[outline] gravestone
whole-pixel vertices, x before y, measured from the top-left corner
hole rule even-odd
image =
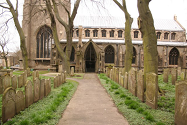
[[[143,103],[144,101],[144,74],[142,70],[139,70],[137,73],[137,96]]]
[[[176,68],[172,68],[171,70],[172,80],[172,85],[175,85],[175,81],[177,81],[177,72]]]
[[[32,75],[33,77],[33,82],[35,80],[36,76],[36,71],[33,71]]]
[[[58,88],[62,83],[61,74],[59,74],[58,77]]]
[[[180,76],[181,74],[181,67],[178,67],[177,70],[177,76]]]
[[[118,84],[121,85],[121,73],[120,71],[118,75],[120,76],[118,76],[119,80]]]
[[[17,76],[14,75],[14,77],[13,75],[11,79],[12,83],[12,87],[15,89],[17,89],[17,82],[18,84],[17,80]]]
[[[8,87],[10,88],[7,88],[3,94],[2,101],[2,121],[3,123],[7,121],[9,119],[13,118],[16,114],[16,108],[15,99],[16,93],[15,89],[12,88],[12,87]]]
[[[118,83],[119,83],[119,68],[116,68],[116,72],[115,75],[116,77],[115,82]]]
[[[3,90],[4,92],[3,87],[3,77],[0,76],[0,94],[3,94]]]
[[[65,83],[64,74],[65,73],[61,73],[62,80],[62,84]]]
[[[51,91],[51,81],[52,80],[49,79],[45,80],[44,93],[45,96],[48,96]]]
[[[158,95],[158,76],[154,73],[147,73],[146,76],[146,104],[152,108],[155,109],[157,109]]]
[[[23,93],[23,91],[17,91],[16,94],[16,100],[15,98],[16,102],[15,100],[16,106],[16,114],[20,113],[19,112],[24,110],[25,108],[25,97]]]
[[[59,65],[58,70],[59,73],[62,73],[63,71],[63,66],[61,65]]]
[[[30,69],[31,68],[27,68],[27,77],[31,76]]]
[[[185,73],[183,72],[181,72],[180,77],[181,75],[181,79],[179,80],[185,80]]]
[[[40,100],[44,98],[44,91],[45,83],[45,79],[42,79],[40,82]]]
[[[57,88],[58,86],[58,76],[55,76],[54,79],[54,88]]]
[[[129,73],[125,72],[124,83],[124,88],[127,89],[128,89],[128,74]]]
[[[18,88],[19,88],[23,87],[24,83],[23,85],[23,75],[22,74],[18,76]]]
[[[163,82],[168,83],[168,81],[169,69],[164,69],[163,72]]]
[[[40,82],[39,78],[35,78],[34,83],[34,102],[37,102],[40,98]]]
[[[124,76],[121,75],[120,82],[121,80],[121,85],[123,88],[124,84]]]
[[[11,84],[11,77],[8,75],[6,75],[3,79],[3,87],[4,91],[9,87],[13,86]]]
[[[110,77],[108,78],[112,79],[113,69],[111,69],[110,72]]]
[[[137,73],[135,69],[133,68],[132,67],[128,74],[128,90],[135,96],[137,96],[137,81],[135,80],[137,80],[136,76],[137,78]]]
[[[178,125],[186,125],[187,123],[187,81],[179,81],[181,82],[176,82],[176,86],[175,99],[175,124]]]
[[[39,71],[37,69],[36,73],[36,77],[39,78]]]
[[[33,104],[33,89],[32,82],[29,80],[28,80],[25,86],[25,107],[27,108],[31,105]]]
[[[74,76],[74,67],[71,67],[71,71],[70,76]]]

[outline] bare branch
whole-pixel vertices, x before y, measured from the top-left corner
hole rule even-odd
[[[81,0],[77,0],[75,4],[74,3],[74,8],[71,16],[71,20],[74,20],[77,13],[78,8]]]

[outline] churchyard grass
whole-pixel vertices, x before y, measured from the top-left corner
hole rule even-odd
[[[147,124],[152,125],[174,125],[174,113],[169,111],[158,108],[157,110],[152,109],[146,105],[147,104],[141,102],[138,98],[134,96],[127,90],[118,84],[107,77],[106,76],[105,74],[101,74],[99,75],[101,83],[112,98],[118,109],[128,121],[131,125],[138,125],[136,124],[143,125]],[[175,94],[173,91],[169,91],[174,95]],[[159,83],[159,87],[160,85],[161,84],[166,84],[164,83]],[[165,93],[166,97],[168,94],[166,94],[167,92]],[[159,79],[161,79],[160,77],[159,75]]]
[[[16,116],[4,124],[7,125],[13,124],[17,125],[28,125],[32,124],[33,125],[44,124],[53,125],[58,123],[58,121],[61,117],[62,113],[65,109],[73,95],[78,85],[78,83],[74,81],[68,80],[67,81],[67,82],[63,84],[59,87],[55,89],[54,90],[52,86],[52,90],[50,94],[46,97],[36,103],[33,104]],[[53,80],[51,83],[53,84]]]

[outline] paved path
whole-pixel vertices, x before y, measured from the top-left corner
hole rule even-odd
[[[65,111],[62,115],[62,117],[59,122],[58,125],[128,125],[128,123],[124,117],[120,114],[119,113],[112,100],[106,92],[105,90],[100,83],[96,74],[93,74],[89,73],[91,74],[86,74],[84,75],[84,79],[73,79],[79,82],[79,85],[75,94],[71,100]]]

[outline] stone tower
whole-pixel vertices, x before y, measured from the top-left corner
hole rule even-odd
[[[29,67],[37,69],[43,68],[41,69],[51,69],[52,65],[56,65],[57,61],[55,61],[51,58],[56,57],[57,53],[52,37],[51,23],[48,12],[47,11],[45,3],[45,0],[25,0],[23,8],[23,19],[22,24],[23,30],[25,34],[26,40],[26,45],[28,53],[29,65]],[[56,20],[57,27],[59,40],[64,39],[65,39],[65,35],[66,36],[64,27]],[[67,22],[68,21],[67,14],[63,7],[58,7],[59,11],[59,13],[62,19]],[[66,1],[67,9],[68,7],[69,11],[71,10],[70,5],[70,1],[64,0],[62,0],[62,2]]]

